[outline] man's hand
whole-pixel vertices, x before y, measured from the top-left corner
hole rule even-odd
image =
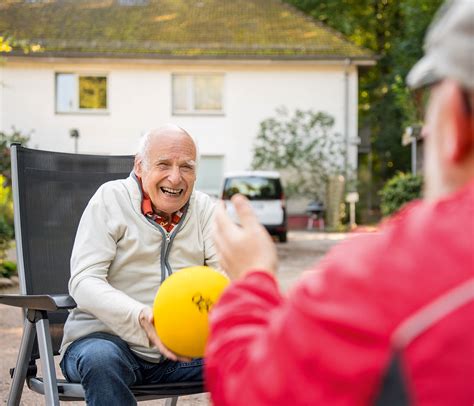
[[[164,345],[159,338],[156,332],[153,321],[153,313],[151,308],[147,307],[140,312],[139,321],[141,326],[145,331],[151,344],[158,349],[161,354],[167,358],[173,361],[189,362],[192,359],[185,357],[179,356],[174,353],[164,346]]]
[[[258,221],[246,197],[237,194],[233,196],[231,200],[239,217],[241,226],[235,224],[230,218],[226,212],[224,203],[220,202],[216,210],[215,221],[215,232],[214,239],[221,265],[231,279],[233,280],[241,277],[251,270],[265,270],[272,273],[276,272],[278,264],[278,260],[276,248],[272,239],[265,229]]]

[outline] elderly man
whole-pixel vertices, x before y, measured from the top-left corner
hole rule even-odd
[[[206,379],[215,405],[407,405],[474,405],[474,110],[474,1],[458,0],[443,8],[439,18],[427,36],[426,55],[414,68],[408,78],[409,86],[431,91],[425,119],[425,200],[410,205],[384,227],[380,233],[350,240],[336,248],[327,256],[318,270],[309,274],[286,298],[280,294],[276,281],[277,257],[274,244],[259,224],[244,196],[235,196],[234,202],[241,221],[241,228],[232,223],[221,206],[216,212],[216,244],[224,268],[235,281],[223,295],[211,314],[211,334],[206,353]]]
[[[196,146],[189,134],[179,127],[169,125],[144,135],[135,160],[134,169],[127,179],[109,182],[101,186],[91,199],[81,218],[72,253],[69,289],[78,306],[70,314],[66,323],[63,342],[61,367],[65,376],[69,381],[82,383],[88,405],[131,405],[137,403],[128,387],[137,384],[148,384],[198,380],[202,379],[202,359],[190,360],[182,359],[164,347],[154,329],[151,306],[160,283],[172,272],[188,266],[201,265],[218,266],[211,236],[211,220],[213,213],[213,204],[208,196],[193,190],[196,177]]]

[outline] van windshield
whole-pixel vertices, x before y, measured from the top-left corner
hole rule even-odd
[[[255,176],[246,176],[244,177],[237,177],[229,178],[225,181],[223,199],[230,199],[235,194],[239,193],[244,195],[251,200],[267,200],[280,199],[282,193],[280,181],[278,178],[270,178]]]

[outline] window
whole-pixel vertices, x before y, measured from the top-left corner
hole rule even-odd
[[[107,111],[107,78],[105,75],[101,76],[89,75],[80,75],[72,73],[56,73],[56,112],[61,113],[88,112]]]
[[[280,180],[279,178],[271,178],[255,175],[257,176],[232,177],[227,179],[224,186],[223,199],[230,199],[235,194],[239,193],[244,195],[251,200],[270,200],[281,199],[282,191]]]
[[[224,75],[220,74],[196,74],[192,75],[184,74],[173,74],[172,79],[173,105],[173,114],[224,114],[223,103],[223,95]]]
[[[199,160],[199,164],[197,174],[196,189],[213,196],[217,197],[221,188],[223,172],[223,165],[224,161],[223,156],[210,156],[202,155]]]

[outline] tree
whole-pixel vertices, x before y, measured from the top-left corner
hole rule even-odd
[[[10,41],[2,36],[0,36],[0,53],[2,53],[11,52],[12,48],[10,44]]]
[[[375,188],[379,189],[381,185],[398,171],[408,171],[410,164],[410,150],[401,146],[401,136],[406,126],[413,123],[414,118],[412,101],[404,80],[411,66],[421,57],[423,38],[427,28],[442,0],[285,0],[314,18],[341,32],[354,43],[374,51],[379,57],[377,66],[361,71],[359,93],[359,119],[360,127],[369,129],[371,136],[372,153],[359,162],[360,171],[366,170],[367,165],[372,168]]]
[[[16,49],[20,49],[27,54],[31,52],[40,52],[44,49],[38,44],[30,43],[25,40],[16,40],[15,38],[2,36],[0,34],[0,54],[4,53],[8,53]]]
[[[307,197],[324,202],[327,183],[330,176],[343,173],[344,167],[345,145],[342,135],[333,131],[334,119],[326,113],[300,110],[290,114],[287,109],[282,107],[276,110],[277,117],[268,118],[261,122],[259,131],[254,146],[254,153],[252,165],[254,169],[280,170],[286,193],[290,197]]]

